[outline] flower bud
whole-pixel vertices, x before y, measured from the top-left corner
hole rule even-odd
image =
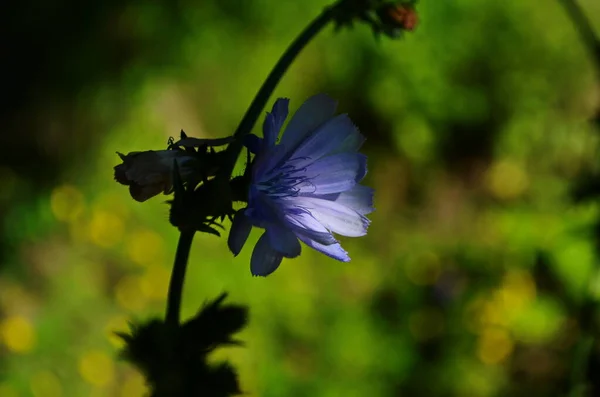
[[[133,152],[126,155],[116,152],[124,162],[114,167],[115,173],[115,180],[124,185],[129,186],[130,194],[136,201],[143,202],[161,193],[167,194],[172,191],[173,182],[172,180],[174,160],[176,160],[179,167],[180,175],[185,183],[193,175],[198,163],[197,158],[188,152],[180,150],[167,150],[151,151]]]
[[[392,37],[398,35],[402,31],[413,31],[418,23],[418,15],[413,7],[408,4],[394,4],[388,3],[379,8],[376,12],[382,25],[383,31]]]

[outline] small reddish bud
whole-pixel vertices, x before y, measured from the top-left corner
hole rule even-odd
[[[409,5],[386,4],[377,11],[380,19],[384,26],[392,30],[399,29],[407,31],[413,31],[418,23],[418,15],[415,9]]]

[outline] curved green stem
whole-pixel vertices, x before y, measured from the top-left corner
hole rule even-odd
[[[181,232],[178,243],[175,260],[171,275],[168,294],[168,298],[166,312],[166,323],[178,326],[180,319],[180,311],[183,287],[184,283],[188,259],[195,231],[191,230],[185,230]]]
[[[226,158],[225,165],[220,171],[220,177],[228,180],[230,177],[238,157],[243,147],[242,137],[250,132],[258,119],[266,103],[279,82],[291,64],[304,47],[332,20],[340,6],[345,0],[340,0],[335,4],[327,8],[314,20],[308,25],[292,43],[278,61],[259,90],[249,107],[233,135],[237,138],[226,149]]]
[[[600,72],[600,41],[596,36],[589,20],[584,14],[580,7],[576,2],[576,0],[560,0],[560,1],[579,33],[583,42],[589,50],[595,63],[599,74]]]
[[[219,171],[217,178],[228,182],[238,157],[243,147],[241,138],[250,132],[258,119],[264,107],[275,88],[291,64],[304,47],[332,20],[338,9],[346,0],[339,0],[338,2],[327,8],[314,20],[309,24],[291,44],[276,64],[259,90],[242,119],[234,134],[236,138],[227,148],[224,155],[224,165]],[[175,261],[171,276],[169,288],[166,315],[166,322],[175,325],[179,325],[181,300],[182,293],[189,253],[194,235],[194,231],[182,231],[179,239]]]

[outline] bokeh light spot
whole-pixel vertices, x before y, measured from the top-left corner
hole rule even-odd
[[[140,311],[146,306],[147,300],[143,292],[143,284],[139,276],[124,276],[117,284],[115,288],[115,295],[118,305],[126,310],[135,311]]]
[[[128,254],[132,261],[138,264],[143,265],[160,262],[164,259],[164,247],[162,237],[155,232],[148,230],[144,230],[133,233],[128,240],[127,247]]]
[[[130,213],[130,209],[125,204],[127,200],[123,200],[124,197],[121,190],[119,189],[116,191],[107,191],[96,197],[93,204],[93,212],[108,212],[115,215],[119,218],[124,221],[129,217]]]
[[[477,355],[482,362],[486,364],[498,364],[509,356],[512,352],[514,347],[514,343],[508,332],[505,329],[489,327],[484,330],[479,338],[477,348]]]
[[[33,375],[30,382],[31,388],[32,393],[34,397],[60,397],[63,393],[63,389],[60,381],[56,375],[51,372],[47,371],[42,371]]]
[[[564,321],[564,316],[563,309],[555,300],[548,298],[539,297],[519,313],[511,324],[511,328],[517,339],[526,343],[541,343],[549,341],[556,335]]]
[[[80,359],[78,366],[79,372],[83,379],[94,386],[101,387],[105,386],[112,382],[114,378],[114,364],[112,359],[105,353],[98,350],[86,352]]]
[[[481,324],[486,325],[494,325],[505,326],[508,324],[508,320],[505,315],[504,302],[500,300],[496,299],[490,299],[485,302],[480,313],[481,320]]]
[[[487,174],[487,185],[490,192],[497,198],[507,200],[519,197],[527,189],[529,182],[528,176],[523,168],[517,164],[509,160],[502,160],[491,166]]]
[[[4,319],[0,325],[0,333],[5,344],[9,350],[19,353],[25,353],[30,351],[35,347],[36,337],[34,327],[28,319],[20,316],[14,316]]]
[[[461,378],[465,381],[458,383],[458,396],[469,396],[486,397],[495,395],[498,385],[498,381],[492,372],[486,370],[487,368],[480,365],[476,365],[469,363],[463,369]]]
[[[84,196],[78,189],[70,185],[62,185],[53,190],[50,197],[50,204],[53,215],[59,220],[67,222],[76,219],[84,210]]]
[[[409,328],[412,335],[418,340],[428,340],[436,337],[440,335],[444,332],[444,318],[442,313],[437,308],[425,308],[411,314],[409,320]]]
[[[508,272],[504,278],[501,288],[497,292],[497,298],[504,308],[504,312],[509,319],[513,319],[518,313],[535,299],[536,295],[536,288],[535,283],[530,274],[527,271],[513,270]]]
[[[397,133],[393,134],[396,139],[397,144],[406,156],[416,163],[422,163],[430,159],[432,155],[435,142],[435,136],[431,128],[424,118],[408,114],[397,123],[396,129]]]
[[[121,389],[120,397],[142,397],[147,395],[148,389],[146,385],[145,380],[142,375],[136,372],[134,373],[125,380]]]
[[[145,297],[149,299],[162,300],[167,296],[170,273],[164,266],[155,265],[148,268],[141,278],[141,289]]]
[[[105,211],[95,211],[92,217],[89,227],[89,232],[91,241],[99,246],[106,248],[109,248],[117,244],[122,238],[124,230],[124,225],[121,219],[115,214]]]

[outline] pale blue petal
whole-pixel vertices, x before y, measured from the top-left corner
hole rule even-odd
[[[316,195],[338,193],[352,189],[356,185],[357,181],[363,178],[366,171],[366,156],[358,153],[344,153],[325,157],[307,166],[303,174],[309,179],[296,187],[301,195],[305,194]]]
[[[308,238],[316,241],[324,245],[328,245],[336,243],[337,241],[325,226],[318,221],[309,213],[305,210],[297,210],[294,212],[290,212],[289,209],[284,217],[284,220],[293,232],[300,238]]]
[[[347,252],[343,249],[339,243],[328,245],[324,245],[307,238],[299,237],[301,241],[310,247],[330,257],[339,261],[345,262],[349,262],[350,258]]]
[[[335,153],[338,148],[345,140],[348,136],[356,132],[356,128],[350,119],[346,114],[342,114],[331,119],[320,127],[313,133],[302,141],[290,157],[297,166],[301,168],[329,154]]]
[[[306,100],[298,109],[291,119],[281,139],[280,143],[292,150],[298,146],[303,139],[314,131],[318,127],[334,116],[337,106],[337,101],[324,94],[318,94]]]
[[[295,234],[291,230],[281,226],[273,224],[267,227],[266,232],[271,246],[276,251],[280,253],[287,258],[293,258],[299,256],[301,252],[301,246]]]
[[[354,152],[358,151],[364,142],[366,138],[359,132],[358,128],[355,127],[354,131],[348,135],[332,153],[333,154],[335,153]]]
[[[234,256],[238,255],[245,243],[250,233],[252,228],[252,224],[248,218],[244,213],[244,209],[243,209],[236,212],[234,216],[228,239],[228,245]]]
[[[315,219],[329,230],[340,235],[352,237],[357,237],[365,235],[370,222],[366,217],[348,207],[336,202],[312,197],[297,197],[295,200],[296,205],[307,209]]]
[[[267,276],[276,270],[279,266],[283,258],[283,255],[273,249],[265,232],[259,239],[253,251],[251,259],[251,273],[255,276]]]
[[[374,189],[360,185],[356,185],[351,189],[340,194],[332,201],[348,207],[363,215],[369,214],[374,211],[373,204]]]
[[[289,99],[285,98],[278,98],[273,106],[271,113],[267,113],[263,126],[264,142],[266,149],[275,145],[275,144],[281,128],[288,114],[288,109]]]

